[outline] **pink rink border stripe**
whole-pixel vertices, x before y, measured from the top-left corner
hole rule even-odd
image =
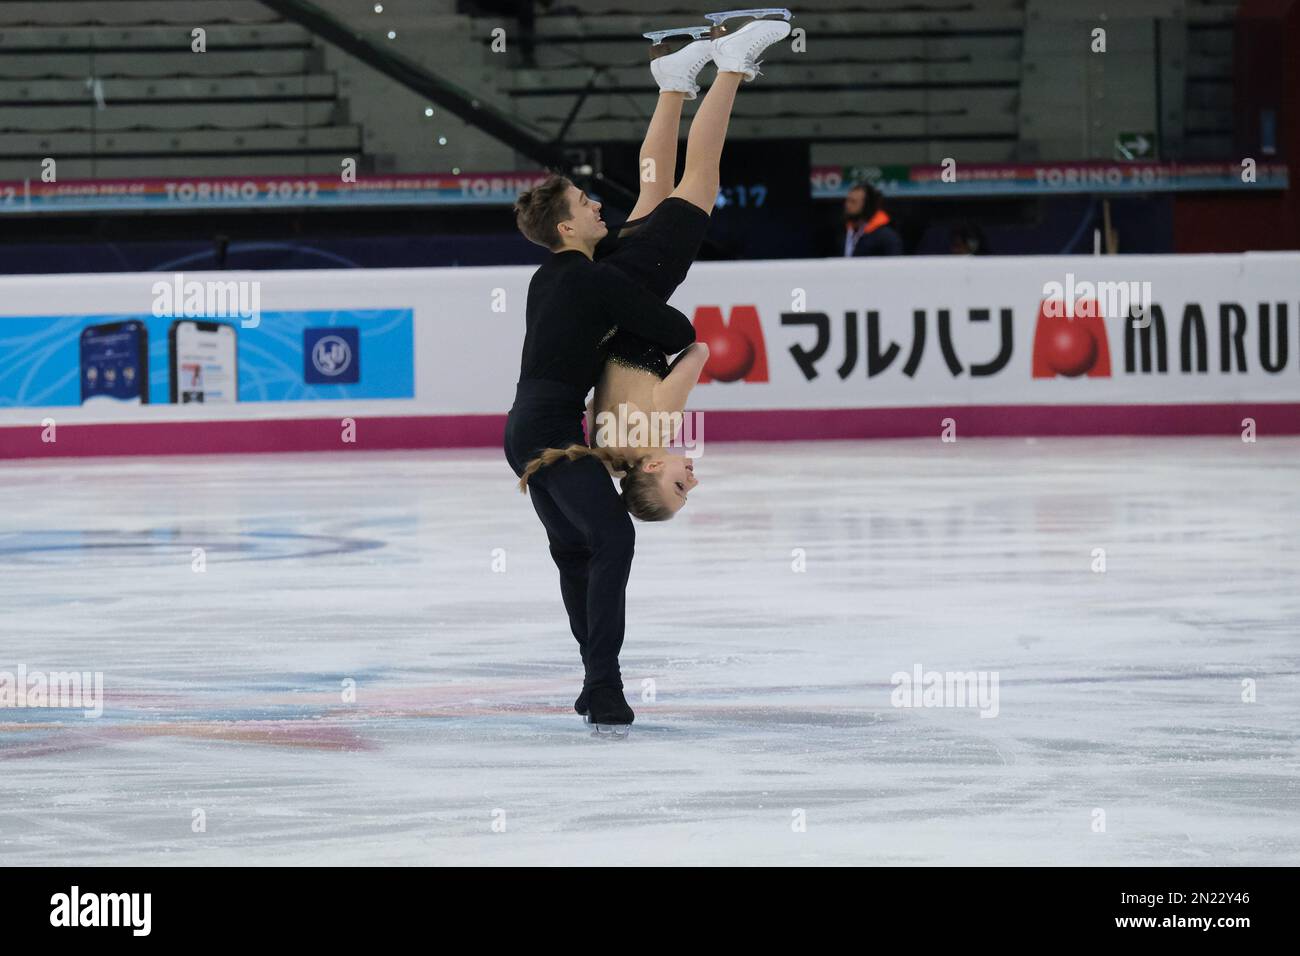
[[[703,441],[813,440],[932,437],[940,435],[943,418],[955,419],[958,438],[1025,436],[1241,435],[1243,418],[1254,418],[1259,436],[1300,434],[1300,402],[1176,405],[931,406],[916,408],[805,409],[704,412]],[[339,419],[294,419],[57,425],[57,442],[43,443],[39,424],[0,427],[0,459],[101,456],[501,447],[505,415],[449,415],[356,418],[356,443],[343,445]]]

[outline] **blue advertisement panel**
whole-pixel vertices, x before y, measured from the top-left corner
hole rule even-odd
[[[324,401],[344,399],[410,399],[414,397],[413,313],[411,309],[262,312],[254,318],[125,314],[92,314],[0,317],[0,407]]]

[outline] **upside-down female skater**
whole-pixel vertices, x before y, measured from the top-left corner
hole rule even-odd
[[[622,240],[607,244],[596,262],[597,246],[608,233],[597,204],[564,177],[554,176],[519,197],[515,209],[522,234],[553,252],[530,280],[520,379],[505,431],[505,456],[518,477],[544,450],[581,446],[585,396],[601,375],[611,338],[630,332],[633,355],[652,345],[666,366],[665,355],[684,351],[695,339],[690,320],[664,302],[684,277],[702,241],[718,187],[717,168],[732,102],[740,80],[757,76],[757,54],[790,32],[786,20],[752,19],[775,10],[711,14],[716,26],[663,32],[655,38],[691,36],[678,51],[652,50],[652,71],[663,90],[646,141],[668,175],[662,180],[657,169],[649,179],[671,185],[682,98],[696,95],[695,76],[712,59],[720,73],[691,127],[683,182],[674,190],[645,181]],[[636,538],[627,508],[613,488],[603,461],[587,454],[560,455],[546,469],[534,469],[527,483],[535,510],[546,529],[552,556],[560,572],[562,597],[584,666],[584,687],[574,706],[603,734],[624,735],[635,717],[624,697],[618,658],[624,638],[626,589]],[[723,22],[741,16],[749,22],[728,31]]]
[[[757,56],[772,43],[789,35],[789,11],[781,7],[708,14],[714,25],[652,32],[652,72],[662,90],[640,151],[641,186],[635,207],[621,229],[598,240],[593,250],[594,261],[612,263],[665,302],[684,279],[699,250],[719,189],[720,161],[736,93],[742,79],[751,80],[758,74]],[[632,515],[646,521],[670,520],[686,503],[690,491],[698,484],[691,459],[664,450],[675,443],[685,404],[707,360],[709,350],[702,342],[690,346],[670,365],[662,348],[628,328],[620,328],[609,342],[607,361],[587,415],[587,444],[548,449],[527,464],[519,487],[525,488],[532,475],[562,459],[598,456],[620,480],[624,504]],[[690,125],[683,178],[673,187],[682,103],[698,94],[697,75],[711,59],[719,72]]]

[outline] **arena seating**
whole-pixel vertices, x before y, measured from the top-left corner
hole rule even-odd
[[[289,173],[338,168],[337,154],[358,150],[361,132],[341,108],[335,77],[323,71],[310,35],[299,26],[281,22],[258,2],[0,3],[0,179],[32,177],[41,157],[57,158],[59,178],[110,178],[184,174]],[[207,53],[191,52],[191,30],[200,25],[206,32]]]
[[[1133,0],[1111,18],[1110,53],[1098,63],[1060,23],[1085,24],[1100,0],[1065,4],[1027,0],[861,0],[850,13],[814,0],[798,6],[796,25],[806,31],[807,53],[785,49],[770,57],[769,70],[738,101],[729,135],[737,139],[799,138],[809,141],[813,165],[928,163],[953,155],[974,162],[1111,158],[1116,130],[1160,130],[1165,156],[1221,159],[1231,146],[1232,0]],[[37,175],[41,157],[57,157],[62,178],[334,172],[347,155],[373,171],[495,170],[529,166],[508,149],[453,116],[436,115],[430,125],[421,99],[252,0],[157,0],[0,2],[0,180]],[[324,10],[506,111],[536,135],[572,143],[639,140],[652,104],[642,31],[700,19],[685,0],[562,0],[537,21],[535,65],[523,65],[516,41],[504,57],[488,49],[492,30],[503,26],[517,42],[517,24],[508,18],[465,15],[453,0],[389,0],[382,16],[355,0],[317,0]],[[200,24],[207,32],[207,54],[189,52],[190,30]],[[1098,97],[1107,103],[1105,128],[1087,122]],[[1157,78],[1148,63],[1158,45],[1163,63]]]

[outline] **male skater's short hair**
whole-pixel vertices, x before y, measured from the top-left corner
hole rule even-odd
[[[553,251],[562,244],[556,228],[560,222],[570,219],[572,215],[567,192],[572,183],[562,175],[552,174],[538,186],[519,195],[514,206],[517,227],[526,238],[535,243]]]

